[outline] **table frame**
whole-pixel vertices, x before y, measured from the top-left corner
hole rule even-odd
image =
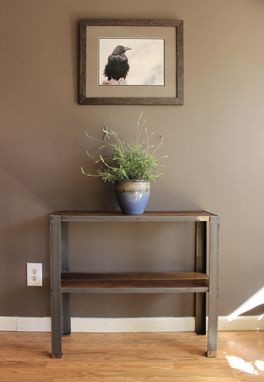
[[[217,351],[217,339],[218,317],[217,309],[218,291],[218,267],[219,245],[219,233],[220,219],[217,215],[204,211],[183,211],[147,212],[142,215],[125,215],[115,212],[97,212],[59,211],[50,215],[50,255],[51,277],[51,335],[52,341],[51,348],[51,357],[56,358],[62,358],[62,335],[69,335],[71,331],[70,302],[70,293],[191,293],[195,293],[195,332],[200,335],[206,335],[206,309],[208,314],[207,357],[216,357]],[[113,289],[99,288],[75,288],[69,289],[61,287],[61,272],[69,272],[69,223],[78,221],[110,223],[119,222],[191,222],[195,223],[195,272],[207,273],[209,280],[208,288],[181,288],[177,287],[169,288],[117,288]]]

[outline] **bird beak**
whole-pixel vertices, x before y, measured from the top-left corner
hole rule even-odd
[[[129,50],[133,50],[131,48],[127,47],[123,48],[125,49],[125,51]]]

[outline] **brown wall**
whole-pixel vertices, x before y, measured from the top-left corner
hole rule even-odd
[[[164,176],[153,186],[149,209],[206,209],[220,214],[222,218],[220,272],[220,315],[227,315],[263,286],[264,251],[263,204],[264,186],[263,167],[264,117],[263,110],[264,88],[264,52],[263,47],[264,25],[264,2],[260,0],[165,0],[158,2],[147,0],[134,1],[42,0],[0,0],[0,124],[1,128],[0,173],[1,207],[0,232],[0,315],[40,316],[49,314],[49,247],[48,214],[55,209],[115,209],[111,187],[80,175],[80,167],[84,159],[84,149],[89,146],[82,132],[86,130],[97,136],[104,123],[120,132],[124,138],[133,137],[136,118],[142,110],[149,128],[165,136],[164,150],[169,156]],[[185,105],[181,107],[151,106],[78,106],[77,101],[77,22],[80,18],[105,18],[120,17],[141,18],[180,18],[184,20],[185,76]],[[121,225],[77,225],[71,226],[72,269],[80,269],[82,261],[92,270],[153,270],[188,269],[192,266],[192,240],[193,228],[186,225],[131,225],[131,230]],[[107,316],[192,315],[192,298],[188,296],[103,296],[74,296],[73,301],[73,315]],[[44,262],[45,288],[30,288],[25,286],[25,262]]]

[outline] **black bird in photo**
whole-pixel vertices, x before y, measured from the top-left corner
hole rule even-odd
[[[118,81],[123,78],[124,79],[126,79],[127,74],[129,70],[128,58],[125,54],[127,50],[131,50],[131,48],[125,47],[121,45],[118,45],[113,51],[111,55],[110,54],[108,58],[108,62],[106,65],[104,70],[104,74],[108,79],[108,81],[113,80],[111,79]]]

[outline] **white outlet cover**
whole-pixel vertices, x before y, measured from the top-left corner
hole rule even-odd
[[[42,286],[42,263],[27,263],[27,286]]]

